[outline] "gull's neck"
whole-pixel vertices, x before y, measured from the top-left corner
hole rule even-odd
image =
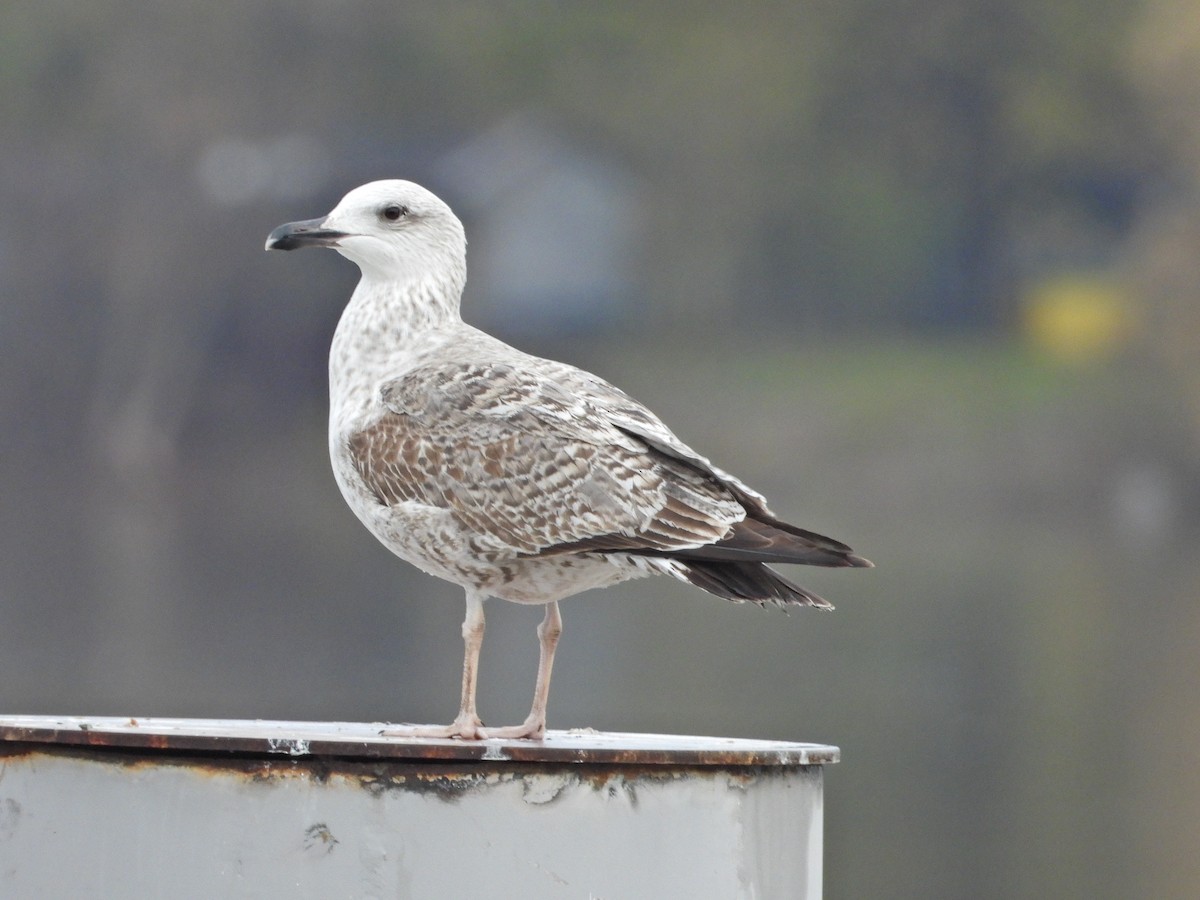
[[[331,419],[346,422],[366,414],[376,402],[379,385],[382,381],[399,376],[414,366],[418,358],[446,340],[462,323],[459,307],[465,276],[412,276],[404,278],[380,278],[364,273],[338,323],[331,347],[329,365],[331,401]]]

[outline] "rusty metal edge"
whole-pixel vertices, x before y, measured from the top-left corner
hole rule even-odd
[[[507,762],[659,766],[788,767],[834,764],[841,758],[839,748],[827,745],[687,736],[551,732],[544,741],[493,740],[478,742],[355,734],[328,734],[330,728],[341,727],[363,731],[382,731],[384,724],[287,722],[279,721],[77,717],[0,716],[0,742],[160,752],[191,752],[403,761]]]

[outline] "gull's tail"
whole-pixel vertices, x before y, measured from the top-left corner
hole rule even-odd
[[[764,605],[768,603],[780,606],[810,606],[823,609],[834,608],[828,601],[782,577],[765,563],[803,564],[830,567],[874,567],[870,561],[853,553],[850,547],[835,540],[765,516],[746,519],[736,524],[728,536],[715,543],[692,549],[676,550],[668,554],[674,564],[672,574],[718,596],[735,601],[749,601]]]
[[[671,553],[672,557],[715,561],[800,564],[827,567],[874,567],[870,561],[855,554],[850,547],[833,539],[808,531],[778,520],[759,516],[745,519],[735,524],[727,537],[713,543],[693,549],[677,550]]]
[[[763,606],[769,603],[780,607],[805,606],[829,610],[834,608],[829,602],[816,594],[784,578],[764,564],[747,562],[720,562],[697,560],[675,560],[670,568],[671,574],[717,596],[738,602],[749,601]]]

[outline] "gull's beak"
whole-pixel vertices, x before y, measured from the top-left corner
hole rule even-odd
[[[323,247],[336,246],[339,240],[348,236],[345,232],[324,228],[326,218],[320,218],[283,224],[272,231],[267,238],[265,250],[291,250],[310,246]]]

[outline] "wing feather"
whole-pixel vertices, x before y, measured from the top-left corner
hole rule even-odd
[[[382,385],[381,394],[387,413],[349,439],[350,453],[359,476],[382,505],[413,502],[450,511],[462,530],[471,533],[473,552],[525,558],[587,552],[626,553],[696,561],[695,573],[719,571],[709,564],[738,564],[726,577],[748,570],[745,565],[769,561],[841,566],[868,565],[841,543],[781,522],[770,512],[761,496],[680,442],[652,412],[600,378],[559,363],[539,361],[537,371],[507,363],[432,363]]]
[[[494,551],[529,557],[606,535],[620,535],[632,547],[663,550],[718,541],[744,514],[739,503],[709,477],[677,465],[615,425],[585,393],[507,365],[438,364],[423,367],[384,385],[382,394],[388,413],[350,438],[351,456],[360,477],[382,505],[412,501],[450,510],[463,528],[478,536]]]

